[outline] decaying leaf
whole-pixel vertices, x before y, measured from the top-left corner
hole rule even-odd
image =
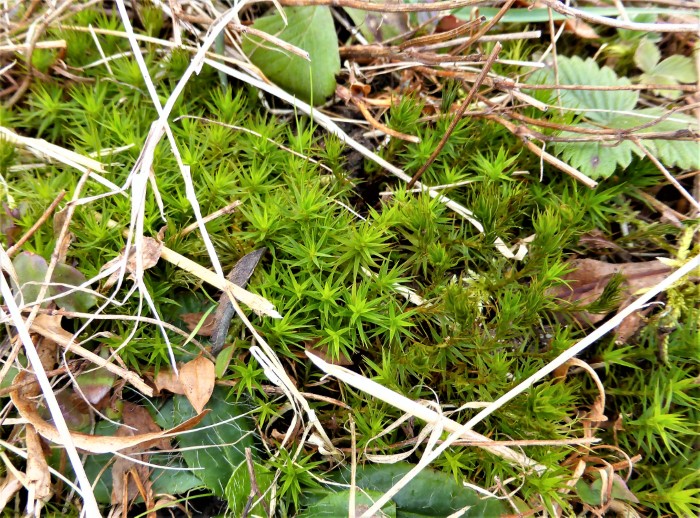
[[[158,372],[154,379],[154,383],[158,391],[166,390],[172,393],[184,395],[185,391],[184,387],[180,379],[171,369],[161,368]]]
[[[195,409],[198,414],[202,412],[210,398],[214,389],[216,379],[215,366],[212,362],[203,356],[199,356],[193,360],[183,365],[180,371],[180,380],[184,389],[184,394]]]
[[[120,456],[116,460],[112,468],[112,478],[113,482],[111,498],[112,506],[119,507],[120,515],[127,515],[129,504],[140,494],[147,502],[152,502],[152,483],[150,479],[151,469],[147,466]],[[120,437],[133,437],[140,434],[158,433],[163,431],[154,421],[147,409],[141,406],[125,401],[123,415],[124,425],[119,428],[116,435]],[[123,454],[128,454],[136,460],[147,461],[146,456],[137,454],[143,447],[136,446],[124,450]],[[152,443],[151,447],[166,449],[170,447],[170,440],[164,437]]]
[[[199,312],[194,313],[185,313],[180,315],[180,317],[186,325],[188,330],[192,331],[197,328],[204,314],[205,313]],[[215,316],[213,314],[209,314],[205,319],[204,323],[200,327],[196,334],[204,337],[208,337],[212,335],[216,322]]]
[[[22,487],[22,482],[16,477],[12,471],[8,470],[5,477],[0,482],[0,511],[3,511],[9,501],[13,499],[15,495]]]
[[[164,244],[162,242],[150,237],[145,237],[143,241],[142,258],[143,271],[156,265],[160,258]],[[132,246],[129,252],[126,265],[126,270],[129,274],[129,278],[133,280],[133,275],[136,270],[136,247]],[[122,270],[117,270],[105,281],[104,288],[107,289],[115,284],[119,278]],[[123,249],[119,256],[106,263],[101,270],[105,270],[121,262],[124,257],[125,252]]]
[[[27,463],[26,470],[28,486],[27,505],[27,516],[39,515],[40,510],[44,503],[48,501],[52,496],[51,483],[51,478],[46,458],[41,443],[41,439],[32,425],[27,425],[25,429],[27,454]]]
[[[116,375],[102,368],[93,368],[76,377],[76,381],[82,393],[89,402],[93,405],[97,405],[110,391],[116,379]],[[101,356],[106,359],[108,355],[106,350],[102,351]]]
[[[569,262],[574,270],[562,278],[568,283],[549,292],[554,296],[570,302],[585,305],[593,303],[601,297],[605,288],[615,274],[622,275],[621,294],[621,303],[618,311],[629,305],[636,294],[640,291],[656,285],[671,272],[671,268],[658,261],[613,264],[591,259],[580,259]],[[620,342],[624,341],[637,331],[642,321],[640,313],[637,312],[625,319],[617,329],[617,338]],[[594,325],[606,317],[606,313],[592,313],[587,311],[575,312],[574,316],[582,325]]]
[[[72,441],[76,447],[90,453],[108,453],[123,450],[137,446],[146,447],[156,444],[167,434],[177,433],[191,428],[200,422],[207,412],[203,412],[169,430],[157,432],[138,434],[131,437],[103,436],[72,432],[71,437]],[[64,445],[64,440],[56,428],[41,417],[34,401],[28,399],[27,395],[37,391],[37,383],[31,383],[24,385],[23,383],[31,379],[30,374],[26,372],[21,372],[14,378],[13,385],[18,387],[10,393],[12,402],[21,416],[34,426],[39,434],[54,444]]]

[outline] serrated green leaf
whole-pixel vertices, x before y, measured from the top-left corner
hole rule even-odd
[[[451,475],[429,469],[424,469],[393,497],[397,510],[397,516],[446,516],[465,508],[470,507],[460,516],[467,517],[498,516],[507,511],[501,501],[493,499],[483,499],[472,489],[457,483]],[[372,490],[384,493],[415,466],[408,463],[397,463],[389,465],[366,465],[357,467],[356,485],[365,490]],[[349,483],[349,470],[344,469],[332,477],[338,482]]]
[[[559,142],[555,144],[555,150],[564,160],[587,176],[593,179],[609,177],[614,173],[618,165],[624,168],[631,163],[636,146],[632,142],[624,141],[614,145],[609,142]],[[580,137],[580,134],[564,132],[559,135],[565,137]],[[576,127],[592,127],[585,123]]]
[[[691,58],[679,55],[673,55],[660,62],[651,72],[655,75],[662,75],[671,77],[681,83],[692,83],[697,81],[697,73],[695,64]]]
[[[634,109],[639,97],[639,93],[635,91],[616,90],[612,91],[584,90],[561,90],[560,95],[562,106],[585,114],[589,120],[602,124],[606,124],[616,116],[616,112],[630,111]],[[627,86],[632,83],[626,78],[621,78],[609,67],[601,67],[591,58],[584,60],[575,55],[574,57],[558,57],[559,83],[565,85],[623,86]],[[533,75],[530,83],[543,84],[554,84],[554,71],[546,70]]]
[[[245,459],[244,452],[246,447],[253,448],[252,425],[248,417],[244,416],[247,410],[241,405],[229,402],[226,398],[227,391],[221,387],[216,387],[206,407],[212,411],[201,420],[196,430],[191,430],[177,435],[183,458],[187,464],[206,487],[220,497],[225,497],[225,489],[234,471]],[[173,399],[173,422],[181,422],[195,416],[195,411],[185,396],[176,395]]]
[[[640,83],[647,84],[654,84],[674,86],[678,85],[678,82],[673,78],[669,76],[659,75],[652,73],[644,73],[639,78]],[[683,94],[678,90],[669,90],[655,89],[652,93],[672,100],[679,98]]]
[[[302,518],[322,517],[333,518],[341,516],[349,516],[349,503],[350,491],[347,490],[335,493],[331,493],[311,505],[300,514],[298,516]],[[370,507],[382,496],[381,492],[368,490],[370,491],[356,491],[355,500],[355,516],[360,516],[362,512]],[[381,514],[374,515],[390,518],[395,518],[397,515],[396,505],[391,501],[381,508]]]
[[[234,471],[225,489],[225,493],[229,508],[233,516],[243,516],[244,512],[249,502],[251,495],[251,481],[246,462],[242,462]],[[256,484],[261,493],[266,500],[269,508],[269,494],[268,490],[274,481],[274,474],[267,468],[254,462],[254,468]],[[266,516],[267,512],[264,505],[261,502],[247,510],[249,515],[255,515]],[[254,502],[260,498],[256,496]]]
[[[634,55],[634,62],[638,68],[645,72],[650,72],[658,64],[661,57],[660,51],[654,43],[647,39],[643,39],[639,44]]]
[[[335,91],[336,85],[335,75],[340,71],[340,60],[336,33],[330,9],[326,6],[283,7],[288,22],[287,26],[279,13],[257,19],[252,27],[280,38],[309,53],[311,63],[302,58],[277,48],[257,37],[248,35],[243,42],[243,49],[254,64],[260,68],[267,77],[281,87],[305,101],[320,104]]]

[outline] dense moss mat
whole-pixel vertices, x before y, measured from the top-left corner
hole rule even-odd
[[[463,120],[423,180],[429,185],[457,184],[442,192],[472,210],[484,233],[429,196],[410,192],[373,163],[347,169],[357,158],[338,141],[300,116],[275,117],[264,110],[256,92],[239,83],[222,89],[218,76],[206,68],[190,82],[176,107],[170,124],[184,162],[190,166],[202,214],[209,214],[239,199],[239,210],[206,224],[225,269],[246,253],[263,245],[269,250],[248,287],[275,303],[282,319],[254,318],[254,324],[282,359],[300,388],[340,399],[354,410],[312,401],[319,418],[339,447],[350,447],[349,418],[354,418],[360,452],[366,445],[379,453],[396,453],[395,444],[417,434],[421,423],[411,423],[375,439],[401,412],[366,395],[329,381],[316,387],[321,374],[304,359],[304,348],[313,347],[412,399],[438,400],[445,408],[495,400],[586,334],[571,314],[577,309],[550,294],[568,270],[567,258],[599,255],[578,240],[594,229],[620,241],[624,254],[605,253],[610,260],[637,260],[655,255],[676,256],[683,231],[659,222],[631,193],[662,181],[641,161],[590,191],[546,166],[540,180],[540,163],[500,126],[482,119]],[[578,455],[588,455],[592,465],[616,464],[640,453],[628,484],[643,510],[688,515],[700,510],[697,445],[698,401],[698,286],[687,283],[672,290],[669,309],[651,313],[643,330],[626,344],[607,337],[583,353],[583,359],[597,366],[607,390],[607,421],[594,434],[611,447],[585,451],[573,446],[529,446],[523,452],[549,468],[542,476],[522,475],[520,468],[475,447],[452,447],[433,467],[486,488],[514,476],[523,486],[518,496],[531,508],[579,510],[584,490],[564,492]],[[53,36],[67,40],[66,64],[87,81],[69,81],[50,72],[58,56],[51,51],[35,50],[35,66],[42,72],[20,106],[0,112],[2,124],[21,134],[44,139],[83,154],[129,146],[100,158],[109,165],[107,178],[119,186],[125,183],[156,114],[135,61],[128,56],[87,69],[99,57],[90,33],[52,29]],[[583,415],[598,397],[594,383],[584,373],[571,373],[565,378],[547,378],[478,425],[477,431],[498,440],[555,440],[583,437]],[[153,236],[166,224],[165,245],[204,265],[211,265],[199,233],[178,234],[194,220],[177,164],[165,141],[158,146],[153,169],[165,210],[164,222],[152,193],[146,199],[146,233]],[[120,232],[107,227],[109,218],[127,229],[131,208],[129,198],[116,193],[79,207],[70,228],[74,235],[68,260],[90,278],[126,244]],[[18,171],[19,163],[35,162],[5,142],[0,143],[0,171],[8,184],[20,232],[27,230],[61,189],[73,192],[81,173],[56,164]],[[419,145],[393,140],[381,153],[390,161],[412,173],[426,160],[451,122],[448,116],[424,122],[421,101],[406,96],[387,114],[390,127],[421,137]],[[146,281],[161,317],[183,327],[181,313],[207,311],[217,295],[190,275],[162,261],[146,273]],[[258,425],[264,429],[281,407],[261,390],[269,382],[249,352],[250,342],[240,324],[234,322],[230,337],[237,349],[224,378],[232,383],[231,397],[250,397]],[[142,326],[119,353],[127,365],[143,373],[168,364],[167,347],[155,326]],[[188,54],[147,44],[144,54],[161,99],[165,100],[189,62]],[[282,508],[291,513],[305,487],[318,484],[306,471],[318,473],[331,466],[310,451],[296,460],[296,469],[283,469],[279,483]],[[24,248],[48,258],[56,242],[50,225],[43,225]],[[506,258],[493,246],[497,237],[512,245],[535,235],[522,262]],[[89,329],[113,333],[107,344],[119,344],[132,330],[128,322],[106,321]],[[75,24],[119,29],[117,21],[92,10],[76,14]],[[102,50],[109,56],[129,50],[125,39],[100,35]],[[422,306],[411,304],[396,287],[411,288],[426,301]],[[89,180],[82,196],[104,195],[107,189]],[[136,314],[138,301],[132,299],[111,313]],[[464,423],[475,411],[466,408],[451,416]],[[176,348],[179,359],[197,351],[190,345]],[[456,99],[460,90],[452,85],[447,92]],[[159,26],[147,26],[147,33],[159,34]]]

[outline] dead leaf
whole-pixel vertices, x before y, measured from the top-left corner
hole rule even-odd
[[[319,339],[313,339],[315,340],[310,340],[305,343],[305,351],[313,354],[319,357],[326,362],[334,365],[347,366],[353,365],[353,362],[342,354],[337,358],[332,356],[329,352],[328,346],[324,344],[318,345]],[[301,357],[305,358],[306,356],[302,353]]]
[[[156,265],[160,258],[163,248],[163,243],[155,239],[146,236],[143,241],[142,258],[143,271]],[[133,274],[136,270],[136,248],[134,244],[130,249],[126,265],[126,270],[129,274],[129,278],[133,280]],[[105,281],[104,288],[107,289],[115,284],[121,275],[121,269],[115,272]],[[106,263],[102,268],[103,271],[121,262],[124,257],[124,249],[119,256]]]
[[[185,395],[198,414],[201,413],[212,395],[216,379],[215,367],[214,363],[201,355],[193,360],[183,365],[181,369],[179,378],[184,390]]]
[[[195,313],[185,313],[179,316],[186,325],[189,331],[193,331],[199,324],[204,314],[203,312],[197,312]],[[197,334],[201,336],[208,337],[212,335],[216,323],[215,314],[209,314],[198,331]]]
[[[152,500],[150,475],[151,471],[149,467],[124,457],[118,457],[112,468],[113,483],[111,497],[112,506],[119,507],[120,514],[128,515],[129,504],[141,494],[147,502]],[[116,435],[120,437],[133,437],[139,434],[145,434],[162,432],[146,408],[124,400],[123,415],[124,426],[119,427]],[[132,459],[146,461],[145,455],[133,455],[144,449],[142,447],[137,446],[124,450],[124,454],[129,454]],[[162,438],[150,446],[162,449],[170,449],[170,442],[168,438]]]
[[[8,470],[5,476],[0,483],[0,511],[3,511],[9,501],[13,499],[15,495],[22,487],[22,482],[15,476],[13,472]]]
[[[166,431],[138,434],[131,437],[103,436],[71,432],[72,441],[76,447],[90,453],[109,453],[137,446],[148,447],[161,440],[163,436],[189,429],[199,423],[207,412],[203,412],[173,428]],[[21,416],[34,426],[40,435],[55,444],[64,445],[64,440],[55,427],[42,418],[36,408],[34,401],[28,400],[26,395],[37,391],[37,383],[31,383],[24,385],[24,381],[29,380],[31,375],[24,370],[18,374],[13,381],[13,385],[18,385],[18,389],[13,390],[10,394],[12,402]]]
[[[657,284],[661,281],[671,272],[672,268],[657,261],[613,264],[591,259],[572,260],[569,264],[574,270],[563,278],[568,284],[554,289],[549,292],[553,296],[575,303],[585,305],[595,302],[602,294],[607,284],[616,273],[622,275],[621,296],[622,302],[618,310],[622,310],[632,302],[634,297],[640,290],[644,290]],[[617,338],[619,342],[625,341],[637,331],[642,321],[643,312],[637,312],[625,319],[616,331]],[[606,314],[582,311],[574,314],[574,318],[583,325],[593,325],[606,318]]]
[[[600,39],[600,36],[596,32],[591,25],[581,20],[577,19],[567,19],[564,23],[567,30],[573,33],[580,38],[585,39]]]
[[[27,515],[31,516],[34,515],[38,516],[44,503],[48,501],[52,496],[51,485],[51,478],[48,466],[39,436],[32,425],[26,425],[25,430],[27,454],[27,463],[26,470],[28,486],[27,505]]]
[[[161,368],[158,372],[154,379],[154,383],[158,391],[166,390],[173,393],[183,395],[185,394],[185,390],[180,378],[170,369]]]

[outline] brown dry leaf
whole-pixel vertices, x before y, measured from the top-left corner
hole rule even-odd
[[[180,381],[184,389],[185,395],[198,414],[201,413],[212,395],[216,379],[215,364],[201,355],[193,360],[183,365],[180,371]]]
[[[319,338],[305,342],[305,351],[309,352],[319,357],[326,362],[334,365],[345,366],[353,365],[353,362],[341,354],[339,358],[332,357],[329,353],[328,347],[324,344],[318,345]],[[307,356],[303,355],[299,356],[304,358]]]
[[[44,503],[48,501],[52,496],[51,485],[51,478],[48,466],[42,446],[40,437],[32,425],[26,425],[25,430],[27,454],[27,464],[26,469],[28,489],[27,515],[38,515]]]
[[[624,279],[622,285],[621,294],[623,302],[618,310],[623,309],[632,302],[634,296],[637,292],[651,287],[657,284],[669,274],[672,269],[658,261],[612,264],[592,259],[573,260],[569,263],[574,270],[563,278],[569,284],[550,291],[553,296],[580,304],[590,304],[598,299],[612,276],[618,273],[622,275]],[[642,321],[639,313],[631,315],[623,321],[617,331],[618,341],[623,341],[636,332]],[[593,325],[604,319],[606,315],[581,311],[574,315],[579,322],[585,325]]]
[[[128,506],[143,490],[150,495],[152,484],[150,478],[151,470],[146,466],[120,456],[115,462],[112,468],[113,483],[111,497],[111,504],[116,507],[126,502],[128,515]],[[153,420],[147,409],[141,406],[125,401],[123,409],[123,418],[125,426],[120,427],[116,435],[120,437],[133,437],[139,434],[155,433],[162,432],[160,428]],[[124,454],[131,454],[134,459],[143,461],[147,460],[144,455],[132,455],[144,449],[137,446],[124,450]],[[167,449],[171,446],[168,438],[162,438],[158,441],[151,446],[162,449]],[[120,508],[120,514],[125,510]],[[150,496],[145,500],[151,500]]]
[[[144,270],[151,268],[157,263],[161,255],[163,247],[163,243],[155,239],[149,237],[145,237],[143,242],[142,259]],[[129,256],[127,260],[126,269],[129,274],[129,278],[133,280],[133,274],[136,270],[136,249],[133,245],[129,252]],[[107,289],[115,284],[119,278],[121,272],[119,270],[115,272],[105,281],[104,288]],[[101,269],[104,270],[109,268],[116,264],[120,263],[123,259],[125,253],[123,249],[119,256],[106,263]]]
[[[204,313],[200,312],[194,313],[185,313],[179,316],[184,322],[190,332],[194,330],[200,322]],[[201,336],[208,337],[212,335],[216,323],[214,314],[209,314],[198,331],[197,334]]]
[[[577,19],[567,19],[564,23],[568,31],[570,31],[580,38],[585,39],[600,39],[600,36],[596,32],[591,25],[581,20]]]
[[[161,368],[158,372],[154,379],[154,383],[158,391],[166,390],[173,393],[183,395],[185,394],[185,390],[181,380],[172,370]]]
[[[13,499],[16,494],[22,487],[22,482],[16,477],[12,471],[8,470],[5,477],[0,482],[0,512],[3,511],[9,501]]]
[[[103,436],[72,432],[71,437],[72,441],[76,447],[91,453],[109,453],[123,450],[137,446],[146,447],[156,444],[166,435],[177,433],[191,428],[200,422],[207,413],[202,413],[167,431],[138,434],[131,437]],[[29,378],[30,374],[26,372],[21,372],[14,378],[13,385],[21,387],[10,392],[12,402],[21,416],[34,426],[40,435],[55,444],[64,445],[63,439],[56,428],[41,417],[33,401],[27,399],[26,395],[37,391],[37,383],[31,383],[27,385],[20,385]]]

